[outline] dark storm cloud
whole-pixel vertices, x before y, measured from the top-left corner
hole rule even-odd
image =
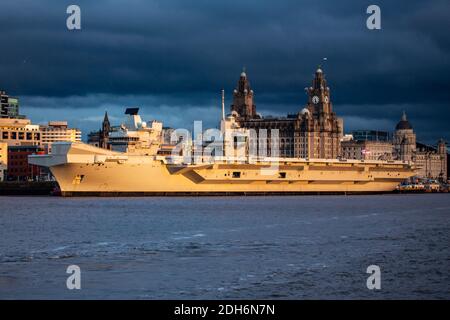
[[[0,26],[3,42],[0,58],[1,87],[22,98],[22,105],[28,114],[40,115],[40,109],[65,108],[67,117],[86,129],[90,119],[94,119],[105,109],[114,109],[118,116],[123,105],[141,105],[144,113],[164,120],[168,125],[177,125],[204,110],[201,118],[214,119],[205,115],[218,106],[218,94],[223,86],[229,94],[234,87],[242,65],[246,66],[255,92],[258,112],[280,114],[297,112],[305,103],[304,87],[309,85],[315,68],[325,56],[328,60],[324,66],[331,89],[336,112],[346,120],[346,129],[369,127],[387,129],[394,125],[403,109],[407,111],[420,136],[431,142],[442,136],[450,138],[450,131],[445,121],[450,115],[450,39],[446,33],[450,28],[450,3],[446,1],[374,1],[382,8],[382,31],[370,31],[365,27],[367,6],[373,2],[359,0],[351,1],[248,0],[242,1],[175,0],[155,1],[34,1],[2,0]],[[82,31],[69,32],[65,25],[67,6],[73,3],[80,5],[82,12]],[[85,116],[83,122],[76,118],[81,111]]]

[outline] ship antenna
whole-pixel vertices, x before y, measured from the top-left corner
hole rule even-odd
[[[223,88],[222,91],[222,120],[225,120],[225,92]]]

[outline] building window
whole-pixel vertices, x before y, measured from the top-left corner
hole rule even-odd
[[[241,174],[241,172],[233,172],[232,174],[232,178],[240,178]]]

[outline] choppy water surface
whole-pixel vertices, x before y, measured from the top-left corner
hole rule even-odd
[[[158,299],[223,299],[236,298],[264,299],[405,298],[450,298],[450,194],[424,194],[418,195],[247,197],[163,198],[69,198],[47,197],[0,197],[0,299],[24,298],[39,299],[45,298]],[[82,289],[69,291],[66,287],[66,267],[73,264],[80,266],[82,274]],[[378,291],[369,291],[366,286],[366,267],[374,264],[380,266],[382,288]]]

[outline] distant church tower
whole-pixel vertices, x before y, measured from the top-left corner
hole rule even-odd
[[[241,120],[248,120],[252,119],[257,118],[256,110],[256,106],[253,101],[254,93],[250,86],[250,83],[246,75],[245,69],[241,74],[236,88],[233,93],[233,101],[231,107],[231,112],[236,112]]]
[[[401,160],[410,161],[415,161],[416,147],[416,135],[413,130],[413,128],[407,119],[407,115],[404,111],[401,119],[396,126],[394,136],[394,147],[396,154],[397,159]]]
[[[99,147],[101,148],[108,149],[109,147],[108,143],[110,130],[111,130],[111,126],[109,120],[107,112],[105,110],[105,114],[104,118],[100,132],[99,141]]]

